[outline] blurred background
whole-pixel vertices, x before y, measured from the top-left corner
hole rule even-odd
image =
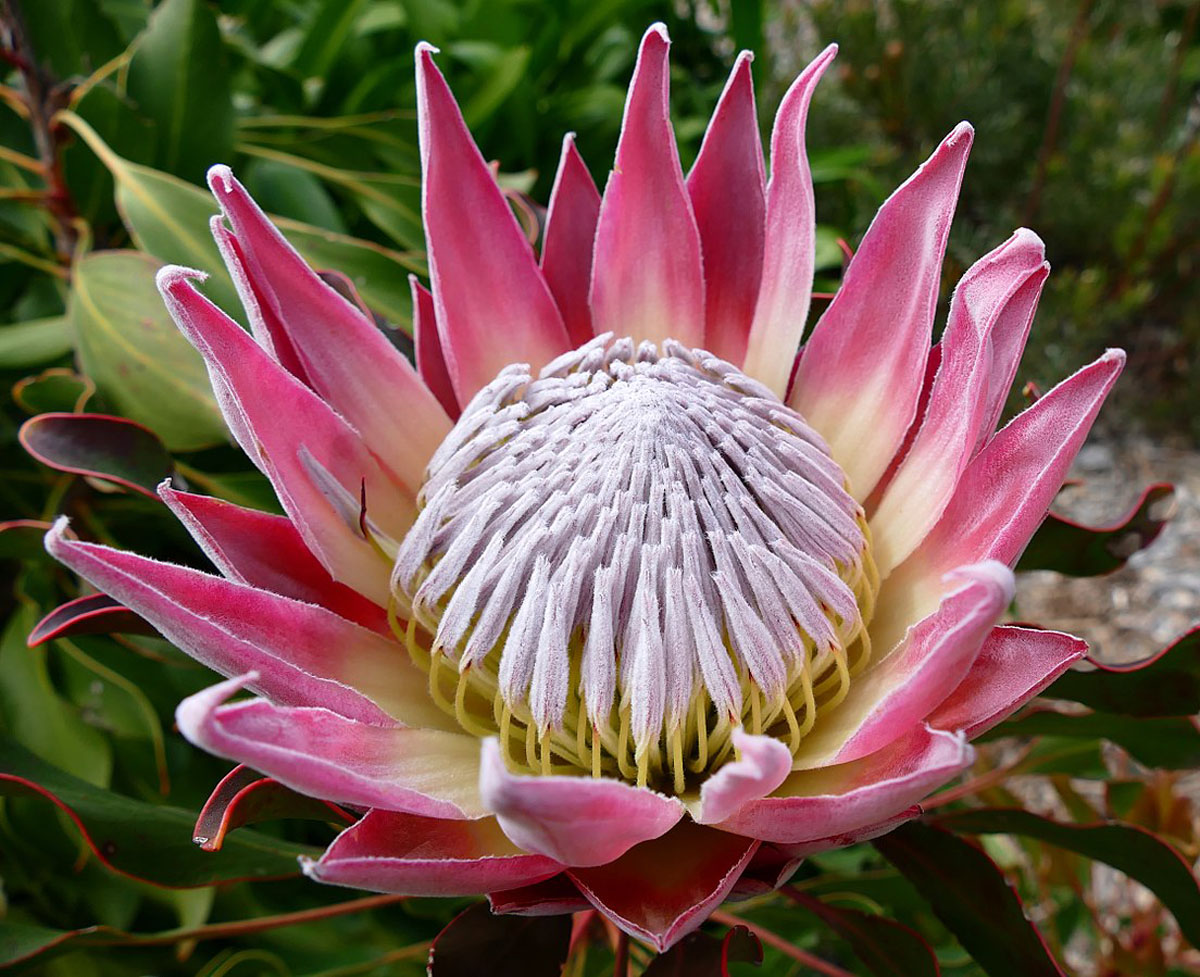
[[[41,614],[72,591],[69,579],[40,558],[40,521],[67,510],[90,537],[199,566],[204,562],[179,528],[138,491],[171,471],[195,489],[270,509],[270,490],[228,444],[198,359],[174,331],[152,286],[155,269],[168,261],[210,270],[209,295],[240,316],[206,227],[214,208],[202,187],[207,166],[227,161],[308,259],[369,309],[402,349],[412,331],[407,274],[424,274],[411,53],[417,40],[433,41],[469,124],[533,235],[566,131],[572,131],[600,187],[612,158],[638,38],[651,20],[665,20],[671,32],[673,117],[686,170],[737,51],[753,49],[763,134],[795,73],[831,40],[842,47],[813,104],[808,137],[819,214],[818,290],[836,291],[847,245],[853,249],[881,202],[962,118],[978,133],[945,263],[942,315],[958,275],[1022,224],[1043,236],[1053,268],[1010,407],[1014,410],[1111,345],[1129,350],[1129,367],[1061,499],[1061,511],[1094,524],[1118,521],[1147,482],[1174,481],[1173,520],[1155,544],[1106,577],[1066,578],[1046,569],[1023,577],[1019,614],[1084,635],[1113,662],[1146,656],[1197,621],[1200,586],[1200,4],[1197,0],[677,0],[32,0],[2,0],[4,78],[0,88],[0,498],[1,615],[9,621],[0,650],[0,720],[8,737],[85,782],[194,812],[224,769],[182,744],[169,728],[173,703],[207,679],[153,637],[79,638],[29,652],[24,637]],[[80,846],[52,819],[12,804],[0,819],[0,870],[19,917],[63,933],[88,921],[119,927],[203,923],[213,910],[213,890],[157,890],[105,874],[91,861],[79,885]],[[182,945],[120,957],[80,951],[37,965],[50,974],[278,972],[284,974],[407,973],[366,957],[428,930],[416,910],[326,923],[289,945]],[[17,427],[33,413],[86,411],[130,417],[151,432],[137,447],[138,470],[85,480],[41,467],[18,446]],[[222,891],[224,917],[291,910],[330,898],[301,883],[285,896],[237,884]],[[1195,844],[1191,816],[1170,811],[1181,844]],[[317,827],[288,839],[319,844]]]

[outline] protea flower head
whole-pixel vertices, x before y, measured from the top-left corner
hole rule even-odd
[[[1047,510],[1124,360],[1109,350],[995,432],[1048,268],[1039,238],[1022,229],[970,268],[956,288],[940,344],[930,346],[943,252],[973,132],[961,124],[883,205],[796,362],[812,291],[815,204],[803,137],[810,96],[836,51],[829,47],[794,82],[776,116],[766,180],[747,53],[737,60],[690,174],[682,173],[667,112],[667,31],[657,24],[642,38],[614,167],[601,196],[568,135],[536,254],[474,143],[427,44],[416,49],[424,214],[432,290],[414,281],[416,368],[367,319],[304,264],[223,165],[209,174],[221,212],[212,229],[244,302],[253,337],[196,290],[201,273],[168,266],[158,284],[180,328],[204,357],[230,430],[276,488],[285,518],[162,486],[161,495],[223,574],[219,577],[69,538],[60,523],[47,539],[51,553],[228,680],[181,703],[178,728],[197,745],[363,815],[304,870],[320,882],[419,895],[489,894],[496,911],[544,913],[594,906],[626,931],[663,949],[700,924],[723,899],[766,891],[786,880],[805,854],[877,835],[916,813],[919,800],[972,764],[970,740],[1043,689],[1084,651],[1078,638],[999,624],[1014,590],[1011,568]]]

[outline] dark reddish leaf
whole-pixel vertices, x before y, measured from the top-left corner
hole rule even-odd
[[[642,977],[730,977],[729,965],[734,962],[761,965],[763,958],[763,949],[758,937],[744,926],[730,928],[721,939],[699,932],[691,934],[670,950],[654,959],[644,972]]]
[[[940,970],[936,955],[921,936],[911,929],[886,917],[848,908],[834,907],[797,890],[784,887],[783,894],[818,917],[847,942],[869,972],[876,977],[939,977]]]
[[[193,841],[206,851],[220,851],[227,833],[239,827],[264,821],[294,818],[352,823],[355,819],[337,805],[300,794],[244,765],[238,765],[216,787],[199,815],[194,830]]]
[[[1052,513],[1038,530],[1019,561],[1018,570],[1053,570],[1070,576],[1085,577],[1109,573],[1123,566],[1130,556],[1149,545],[1157,536],[1172,514],[1174,486],[1168,483],[1158,483],[1148,486],[1128,513],[1110,526],[1089,527]]]
[[[991,740],[1009,736],[1041,735],[1082,739],[1105,739],[1121,747],[1146,767],[1176,770],[1192,770],[1200,765],[1200,732],[1193,717],[1137,717],[1101,712],[1073,715],[1046,709],[1030,712],[1017,719],[1007,721],[984,734],[981,740]]]
[[[1091,660],[1096,667],[1094,671],[1068,671],[1043,694],[1051,697],[1069,699],[1100,711],[1141,717],[1189,716],[1200,713],[1200,625],[1166,648],[1146,659],[1117,665]]]
[[[1035,926],[1027,919],[1017,895],[1003,873],[982,850],[946,831],[918,822],[910,822],[871,843],[911,882],[941,921],[990,977],[1065,977]]]
[[[59,470],[105,480],[155,499],[157,485],[170,476],[173,468],[172,459],[159,438],[146,427],[124,418],[95,414],[49,413],[32,418],[20,428],[19,438],[27,452],[42,463]]]
[[[949,813],[936,818],[933,823],[949,830],[974,834],[1004,833],[1032,837],[1110,865],[1150,889],[1174,915],[1185,937],[1195,946],[1200,947],[1200,887],[1187,862],[1167,843],[1141,827],[1117,823],[1077,825],[1057,822],[1020,809],[981,809]]]
[[[178,808],[138,801],[85,783],[43,761],[15,743],[0,741],[0,796],[37,797],[54,804],[70,818],[97,859],[116,872],[165,888],[187,888],[245,879],[281,878],[298,874],[297,855],[319,855],[319,851],[248,831],[231,840],[220,853],[203,853],[192,844],[192,813]]]
[[[45,556],[44,541],[45,534],[53,524],[39,520],[13,520],[0,523],[0,559],[13,559],[24,561]]]
[[[536,917],[493,915],[486,904],[478,904],[461,913],[438,934],[430,948],[428,962],[428,977],[476,977],[484,973],[491,977],[559,977],[568,952],[572,925],[571,917],[565,915]]]
[[[35,647],[47,641],[62,637],[93,634],[130,633],[158,637],[158,631],[141,617],[105,594],[91,594],[68,602],[51,611],[36,625],[27,638],[28,647]]]

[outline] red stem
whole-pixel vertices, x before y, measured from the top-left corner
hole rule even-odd
[[[757,936],[761,941],[773,947],[791,958],[828,977],[856,977],[852,973],[807,952],[796,946],[783,937],[766,928],[728,912],[718,911],[711,914],[711,920],[727,926],[744,926]]]
[[[615,960],[613,973],[614,977],[628,977],[629,949],[629,935],[623,931],[619,931],[615,951]]]

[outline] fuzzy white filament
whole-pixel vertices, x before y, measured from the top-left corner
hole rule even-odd
[[[432,653],[483,679],[480,689],[536,729],[537,740],[590,723],[594,769],[598,738],[626,771],[622,735],[630,734],[641,775],[685,736],[692,755],[707,726],[736,725],[749,707],[746,698],[795,730],[793,702],[812,720],[812,684],[839,661],[845,672],[845,650],[862,630],[860,600],[868,551],[862,516],[824,442],[771,392],[718,358],[669,341],[658,347],[603,336],[549,364],[535,379],[524,366],[509,366],[472,400],[428,467],[418,519],[399,549],[391,585],[433,637]]]

